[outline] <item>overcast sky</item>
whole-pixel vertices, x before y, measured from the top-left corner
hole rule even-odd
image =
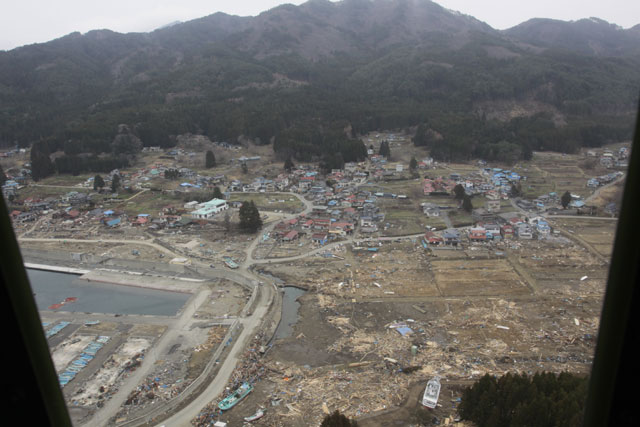
[[[146,32],[175,21],[185,21],[214,13],[218,11],[241,16],[256,15],[279,4],[286,3],[301,4],[302,0],[285,1],[281,0],[104,0],[19,0],[15,1],[5,0],[0,12],[0,50],[6,50],[27,44],[49,41],[75,31],[86,32],[93,29],[109,29],[119,32]],[[508,28],[534,17],[541,17],[570,20],[595,16],[627,28],[640,23],[640,1],[634,0],[441,0],[437,2],[443,6],[475,17],[498,29]]]

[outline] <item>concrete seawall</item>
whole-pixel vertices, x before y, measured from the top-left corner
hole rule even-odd
[[[48,271],[66,273],[79,275],[83,275],[91,272],[89,270],[79,269],[75,268],[55,266],[42,264],[31,263],[25,262],[24,264],[25,268],[31,269]]]

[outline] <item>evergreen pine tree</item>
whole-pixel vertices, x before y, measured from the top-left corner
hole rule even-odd
[[[464,187],[460,184],[458,184],[454,187],[453,192],[454,190],[454,198],[457,200],[463,200],[466,193]]]
[[[415,172],[418,166],[418,163],[414,156],[412,157],[409,164],[409,168],[411,172]]]
[[[209,169],[216,166],[216,161],[214,153],[210,150],[207,150],[205,158],[205,168]]]
[[[262,227],[262,220],[260,216],[259,212],[253,201],[249,201],[247,202],[243,202],[239,210],[240,226],[241,229],[252,233],[256,232],[260,228]]]
[[[32,177],[36,182],[54,173],[54,166],[49,156],[49,148],[47,142],[39,142],[32,145],[30,156],[31,158],[31,169]]]
[[[117,192],[120,185],[120,177],[118,174],[114,174],[116,175],[113,175],[111,185],[111,191],[112,193],[116,193]]]
[[[384,140],[383,140],[380,146],[379,153],[381,155],[389,159],[391,154],[390,151],[390,149],[388,141]]]
[[[522,188],[520,183],[516,184],[518,185],[512,183],[511,186],[511,188],[509,194],[510,197],[518,197],[522,196]]]
[[[220,199],[224,199],[224,196],[218,186],[215,186],[212,194],[213,198]]]
[[[561,197],[561,204],[563,208],[563,209],[567,209],[571,201],[571,195],[569,191],[566,191]]]
[[[295,166],[292,160],[291,156],[289,156],[286,160],[284,164],[284,168],[287,172],[291,172],[291,171]]]
[[[465,194],[463,198],[462,206],[463,210],[470,213],[473,209],[473,205],[471,199],[471,198],[469,195]]]
[[[93,188],[97,191],[105,186],[105,183],[103,179],[100,175],[96,175],[94,178]]]

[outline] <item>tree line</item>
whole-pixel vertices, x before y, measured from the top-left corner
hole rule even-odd
[[[479,427],[499,427],[518,426],[541,427],[569,427],[582,425],[583,414],[588,384],[588,378],[568,373],[558,374],[543,372],[532,375],[508,373],[498,378],[487,374],[464,391],[459,408],[459,412],[463,419],[472,421]]]
[[[529,158],[533,150],[572,152],[581,147],[628,139],[631,135],[634,108],[637,101],[638,62],[635,58],[586,60],[576,55],[561,56],[556,52],[502,59],[488,57],[481,40],[458,50],[402,46],[388,51],[384,61],[376,54],[337,55],[313,63],[293,54],[257,59],[248,54],[213,45],[201,59],[191,58],[186,72],[173,75],[164,69],[145,82],[105,85],[100,73],[87,77],[76,71],[53,76],[55,81],[98,79],[80,91],[71,85],[57,88],[58,95],[36,80],[20,97],[12,86],[0,94],[0,105],[8,106],[0,116],[0,143],[25,146],[44,140],[50,145],[50,152],[63,151],[68,157],[89,154],[118,157],[131,154],[132,138],[118,138],[118,125],[125,123],[142,146],[174,147],[177,135],[189,132],[203,134],[215,141],[236,142],[240,135],[261,144],[271,144],[282,160],[290,157],[302,161],[321,160],[329,167],[365,158],[366,150],[358,137],[372,131],[417,127],[414,143],[429,149],[435,159],[449,161],[479,157],[506,163]],[[563,114],[563,124],[548,113],[502,121],[487,118],[481,106],[483,102],[517,101],[532,98]],[[256,88],[250,84],[270,84],[274,72],[306,83],[293,87]],[[170,94],[198,86],[198,96],[170,98]],[[0,70],[0,81],[19,81],[13,70]],[[49,73],[64,71],[53,68]],[[217,76],[214,82],[206,76]]]

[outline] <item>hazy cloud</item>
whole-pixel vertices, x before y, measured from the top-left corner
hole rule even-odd
[[[146,32],[175,21],[185,21],[208,15],[218,11],[241,16],[255,15],[283,3],[300,4],[304,1],[260,0],[225,1],[215,0],[112,0],[101,2],[86,0],[20,0],[3,4],[0,16],[0,49],[8,49],[27,44],[43,42],[77,31],[84,33],[93,29],[109,29],[119,32]],[[439,0],[440,5],[475,17],[498,29],[508,28],[533,17],[546,17],[565,20],[572,20],[595,16],[628,28],[640,22],[640,1],[618,0],[534,0]]]

